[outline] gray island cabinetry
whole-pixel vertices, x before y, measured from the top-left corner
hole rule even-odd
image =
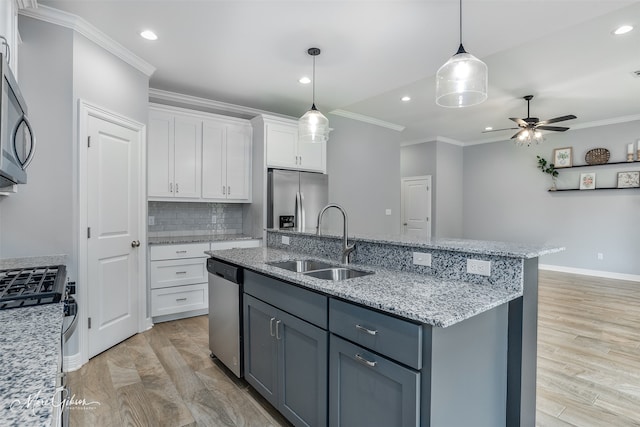
[[[246,380],[296,426],[366,427],[409,426],[438,427],[510,427],[535,425],[535,399],[538,256],[563,250],[559,248],[494,242],[443,240],[420,243],[391,242],[371,239],[356,239],[356,253],[350,268],[367,270],[369,274],[345,280],[325,280],[308,273],[291,271],[278,266],[305,259],[305,264],[340,263],[339,239],[297,233],[268,231],[267,247],[207,252],[212,258],[244,267],[244,359]],[[492,267],[487,277],[467,273],[468,260],[489,261]],[[414,252],[431,253],[431,265],[426,267],[413,264]]]

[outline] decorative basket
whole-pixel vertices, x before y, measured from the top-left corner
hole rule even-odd
[[[602,148],[597,148],[590,150],[586,153],[585,158],[586,163],[590,165],[595,165],[604,164],[608,162],[610,157],[610,153],[608,149]]]

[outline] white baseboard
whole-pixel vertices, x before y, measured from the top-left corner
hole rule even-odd
[[[65,372],[71,372],[81,368],[82,365],[81,360],[82,360],[80,351],[74,354],[69,356],[64,356],[63,361],[63,365],[65,369]]]
[[[554,271],[582,275],[615,279],[621,280],[634,281],[640,282],[640,275],[628,274],[611,272],[578,268],[569,267],[552,265],[544,264],[540,264],[538,269],[545,270]]]

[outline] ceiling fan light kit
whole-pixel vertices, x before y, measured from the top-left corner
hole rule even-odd
[[[457,108],[471,106],[479,104],[483,102],[487,99],[488,87],[488,68],[486,64],[465,50],[462,43],[462,1],[460,0],[460,44],[457,52],[442,66],[438,70],[436,76],[436,103],[442,107]]]
[[[319,48],[309,48],[307,53],[313,57],[312,95],[312,106],[298,121],[298,132],[299,140],[306,142],[317,143],[322,143],[328,141],[329,125],[329,120],[315,107],[315,57],[319,55],[321,52]]]

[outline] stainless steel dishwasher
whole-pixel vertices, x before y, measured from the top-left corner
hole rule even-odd
[[[242,312],[242,268],[209,258],[207,262],[209,294],[209,347],[211,351],[211,357],[218,359],[240,379],[243,375]]]

